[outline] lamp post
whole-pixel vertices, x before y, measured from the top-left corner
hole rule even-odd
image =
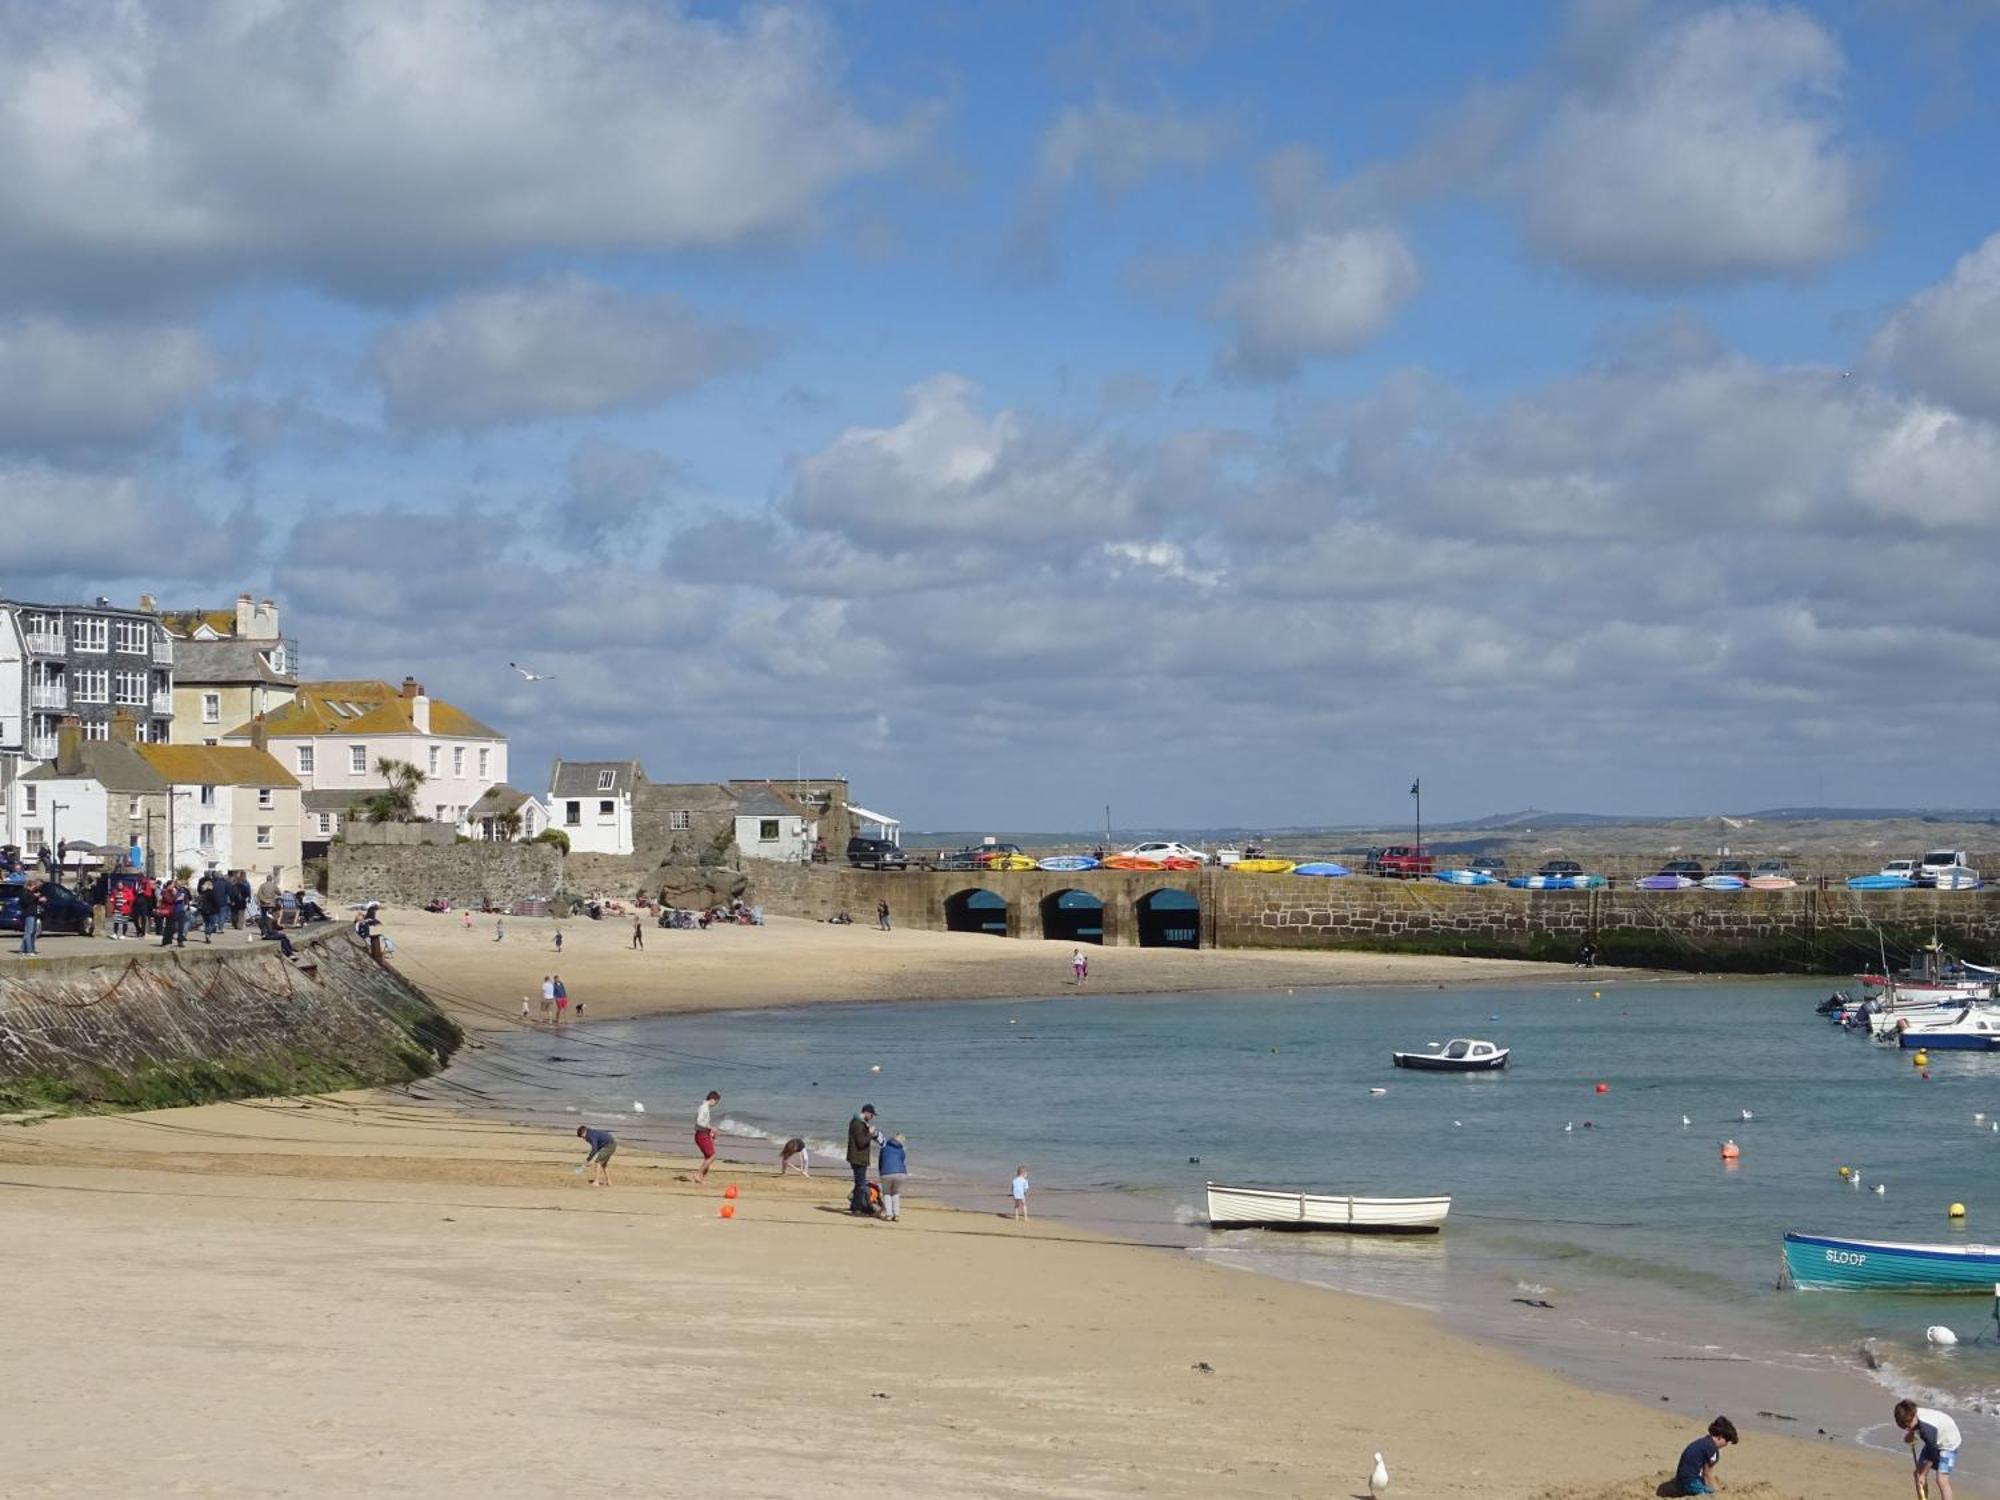
[[[50,831],[48,848],[56,852],[56,878],[60,882],[62,878],[63,861],[60,852],[61,846],[59,836],[59,814],[70,809],[70,805],[52,799],[50,803]]]
[[[1415,855],[1421,857],[1423,850],[1421,832],[1421,784],[1419,778],[1413,781],[1410,793],[1415,801]]]

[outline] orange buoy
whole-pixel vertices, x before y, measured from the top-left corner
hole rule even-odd
[[[723,1196],[726,1199],[731,1200],[736,1199],[739,1195],[739,1190],[736,1184],[731,1183],[726,1187]]]
[[[1724,1142],[1720,1149],[1721,1158],[1726,1161],[1736,1161],[1740,1156],[1740,1149],[1732,1139]]]
[[[1608,1093],[1609,1089],[1608,1083],[1602,1082],[1598,1082],[1595,1086],[1595,1093],[1602,1095]]]
[[[735,1212],[735,1203],[726,1201],[719,1207],[719,1216],[724,1219],[733,1219]]]

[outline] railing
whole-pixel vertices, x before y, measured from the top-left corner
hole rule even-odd
[[[25,750],[26,756],[30,759],[40,761],[54,760],[57,753],[57,739],[53,736],[31,736],[26,739]]]
[[[173,698],[171,692],[157,692],[152,693],[151,704],[153,713],[157,715],[171,715],[173,711]]]
[[[60,631],[54,632],[24,632],[27,652],[37,655],[62,656],[66,654],[64,638]]]
[[[58,681],[50,683],[31,683],[28,689],[29,705],[34,708],[51,709],[62,709],[68,706],[68,688],[65,682]]]
[[[152,648],[152,659],[156,664],[169,665],[173,662],[173,646],[170,639],[161,639],[155,641]]]

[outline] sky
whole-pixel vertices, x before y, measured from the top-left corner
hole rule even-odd
[[[1180,827],[1361,823],[1402,816],[1420,776],[1427,822],[1518,808],[1696,814],[1779,805],[1989,806],[2000,705],[2000,0],[1388,6],[1327,0],[693,4],[615,0],[0,0],[0,592],[39,599],[279,600],[312,677],[416,677],[511,735],[514,783],[544,791],[549,758],[641,758],[655,780],[844,774],[857,801],[925,828]]]

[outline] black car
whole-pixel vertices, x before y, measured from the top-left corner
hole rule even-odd
[[[1506,879],[1508,869],[1505,859],[1497,856],[1476,856],[1469,861],[1467,868],[1474,871],[1484,873],[1496,880]]]
[[[1554,859],[1544,862],[1537,873],[1545,877],[1571,877],[1580,876],[1584,873],[1582,865],[1575,860]]]
[[[1705,869],[1697,859],[1676,859],[1666,862],[1656,873],[1661,876],[1679,876],[1698,882],[1705,878]]]
[[[67,888],[45,881],[40,888],[43,899],[41,931],[45,934],[95,935],[94,911],[87,901]],[[18,932],[22,929],[21,898],[26,883],[17,879],[0,884],[0,930]]]
[[[1729,858],[1718,860],[1710,873],[1717,875],[1732,875],[1746,879],[1753,873],[1752,867],[1747,860]]]
[[[849,864],[855,868],[892,869],[906,869],[909,863],[907,855],[899,846],[889,840],[856,836],[848,841],[846,855]]]

